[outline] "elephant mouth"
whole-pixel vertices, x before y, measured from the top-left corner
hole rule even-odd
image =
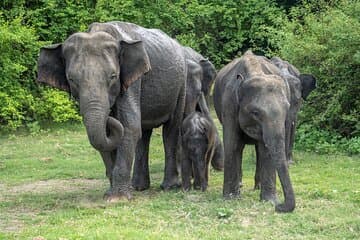
[[[260,127],[258,126],[247,126],[243,128],[245,133],[252,138],[257,139],[255,140],[260,140],[262,136],[262,132]]]

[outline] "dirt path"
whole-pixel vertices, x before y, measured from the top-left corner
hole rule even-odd
[[[106,179],[67,179],[65,180],[55,179],[53,180],[39,181],[12,186],[9,186],[5,184],[0,184],[0,204],[3,203],[5,207],[8,203],[9,206],[2,210],[0,217],[0,231],[9,232],[16,232],[21,230],[25,225],[24,219],[35,218],[39,212],[44,210],[29,207],[24,203],[19,202],[19,198],[25,194],[37,195],[54,193],[58,194],[60,193],[65,195],[69,193],[79,193],[79,205],[92,207],[91,206],[95,204],[84,196],[84,192],[86,192],[95,189],[105,189],[108,183]],[[14,206],[11,205],[15,202]]]

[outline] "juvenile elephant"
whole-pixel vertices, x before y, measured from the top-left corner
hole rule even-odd
[[[285,140],[286,136],[285,123],[290,107],[290,90],[287,82],[281,78],[279,69],[267,59],[254,55],[251,51],[247,51],[241,58],[237,58],[220,70],[215,80],[214,104],[217,115],[223,125],[224,137],[223,135],[225,156],[223,194],[226,199],[240,196],[240,189],[242,154],[245,144],[256,144],[258,149],[257,154],[262,166],[260,175],[261,187],[260,199],[269,200],[276,203],[276,212],[289,212],[295,209],[295,198],[288,170],[288,162],[286,158],[286,145]],[[276,194],[276,171],[279,176],[284,194],[285,202],[279,205]]]
[[[163,137],[165,152],[165,173],[161,188],[166,189],[180,186],[176,163],[176,150],[178,146],[178,137],[184,111],[186,78],[186,63],[182,47],[174,40],[159,30],[144,28],[131,23],[122,22],[92,23],[87,31],[73,34],[61,44],[57,44],[41,49],[38,64],[38,81],[71,93],[79,103],[90,144],[100,152],[106,168],[106,174],[110,181],[110,188],[104,196],[107,201],[116,201],[122,198],[131,199],[131,185],[130,176],[133,160],[136,156],[137,163],[134,167],[133,184],[136,190],[149,188],[148,159],[149,141],[153,128],[163,125]]]
[[[185,191],[191,190],[191,178],[193,173],[194,179],[193,183],[194,189],[200,189],[204,192],[207,188],[208,184],[208,165],[213,156],[215,148],[215,136],[216,128],[208,115],[198,112],[193,112],[184,119],[181,130],[182,134],[182,157],[181,162],[182,182],[182,186]]]
[[[201,55],[189,47],[184,47],[185,56],[187,60],[188,71],[187,80],[186,96],[185,111],[185,117],[195,111],[197,111],[207,115],[207,117],[212,123],[215,129],[215,149],[214,154],[211,161],[213,168],[220,171],[223,170],[224,165],[223,161],[224,157],[223,146],[219,136],[218,132],[212,119],[208,107],[206,99],[210,92],[211,87],[215,79],[216,75],[216,70],[212,63]]]

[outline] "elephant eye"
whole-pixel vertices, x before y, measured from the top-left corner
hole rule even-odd
[[[253,117],[258,118],[260,117],[260,115],[259,111],[255,110],[251,110],[253,111],[250,111],[250,113]]]
[[[111,78],[112,81],[114,81],[118,79],[118,77],[116,73],[113,73],[110,78]]]

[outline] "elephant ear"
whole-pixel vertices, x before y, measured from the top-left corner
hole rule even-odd
[[[121,41],[120,44],[121,48],[120,57],[120,76],[122,87],[125,90],[134,82],[138,79],[144,74],[151,70],[149,57],[148,56],[142,42],[143,41]]]
[[[70,92],[70,88],[66,78],[64,62],[62,58],[62,44],[55,44],[48,46],[40,48],[40,54],[38,60],[37,68],[38,72],[37,81],[59,89],[65,91]]]
[[[302,94],[301,94],[303,99],[306,100],[307,96],[316,88],[316,79],[313,75],[309,74],[300,74],[299,78],[300,78],[301,83],[302,87]]]
[[[203,59],[205,60],[201,60],[199,63],[202,68],[203,75],[202,78],[202,92],[207,96],[210,94],[211,86],[213,83],[215,79],[216,75],[216,70],[212,63],[207,59]]]

